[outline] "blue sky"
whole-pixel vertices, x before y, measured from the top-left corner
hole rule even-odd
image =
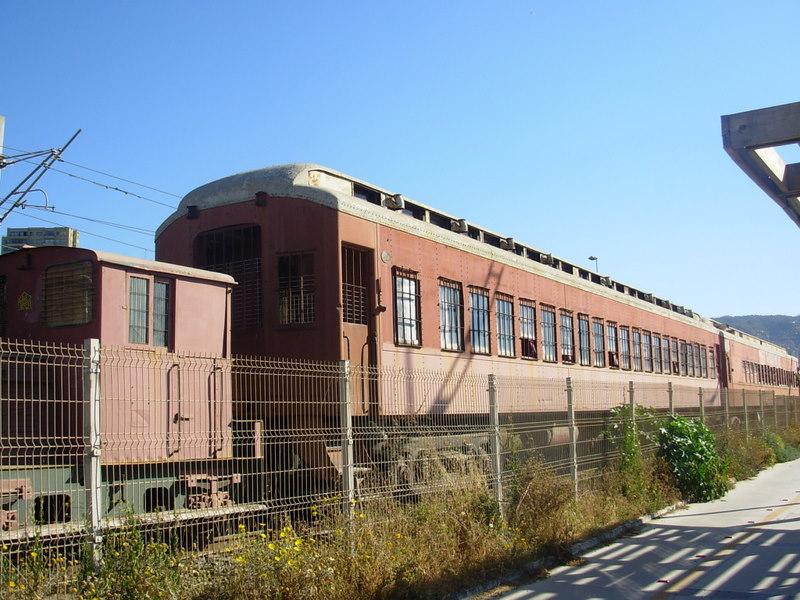
[[[601,272],[706,314],[798,313],[797,227],[734,164],[722,149],[719,116],[799,100],[795,82],[797,2],[404,2],[400,3],[126,2],[35,3],[12,1],[3,3],[0,34],[6,54],[0,77],[0,113],[6,117],[6,146],[37,150],[62,144],[77,127],[84,130],[64,158],[180,195],[205,182],[236,172],[284,162],[318,162],[404,194],[585,266],[597,254]],[[51,172],[40,182],[57,210],[154,230],[170,209]],[[150,237],[27,208],[9,217],[5,226],[45,225],[34,216],[119,240],[82,235],[82,245],[142,256],[154,241]],[[178,199],[63,164],[62,169],[121,187],[170,205]],[[0,192],[6,194],[28,166],[3,169]]]

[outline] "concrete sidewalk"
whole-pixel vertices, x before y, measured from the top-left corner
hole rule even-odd
[[[547,600],[553,598],[605,599],[716,598],[743,598],[800,599],[800,460],[773,467],[752,480],[740,483],[720,501],[697,504],[650,522],[637,534],[586,553],[578,565],[555,568],[547,578],[495,597],[507,600]]]

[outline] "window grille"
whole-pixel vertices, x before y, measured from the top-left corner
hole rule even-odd
[[[515,356],[514,317],[513,304],[513,297],[497,294],[495,300],[498,329],[498,355],[501,356],[511,357]]]
[[[368,324],[369,310],[368,292],[367,269],[368,254],[364,251],[344,246],[342,250],[342,294],[343,322],[364,325]]]
[[[678,339],[672,338],[670,342],[671,355],[672,365],[672,372],[675,376],[680,374],[680,367],[679,348]]]
[[[653,334],[652,340],[653,354],[653,365],[655,373],[662,373],[662,358],[661,343],[661,339],[659,335]]]
[[[679,351],[680,375],[685,376],[688,374],[688,352],[687,343],[681,339],[679,342]]]
[[[155,280],[154,285],[153,312],[153,344],[156,346],[169,347],[170,316],[170,282]]]
[[[44,279],[44,305],[45,321],[48,326],[52,327],[78,325],[92,321],[93,300],[92,264],[88,261],[72,263],[52,266],[46,269]]]
[[[455,351],[463,351],[463,296],[461,283],[440,279],[439,284],[440,328],[441,349]]]
[[[470,298],[471,328],[470,333],[472,352],[479,354],[490,354],[490,331],[489,308],[489,300],[488,291],[484,289],[470,287]]]
[[[195,243],[195,267],[229,275],[235,279],[237,283],[232,289],[231,298],[231,330],[236,331],[261,327],[263,314],[262,293],[260,227],[256,225],[246,225],[218,229],[198,234]]]
[[[301,253],[281,256],[278,257],[278,295],[279,323],[283,325],[304,325],[314,323],[315,313],[314,256],[310,253]]]
[[[602,320],[595,319],[593,320],[594,356],[594,367],[605,367],[605,344],[604,325]]]
[[[560,317],[560,327],[562,354],[562,361],[569,363],[575,362],[574,337],[574,327],[572,314],[567,312],[561,312]]]
[[[633,367],[635,371],[642,371],[642,358],[641,335],[640,331],[634,328],[632,332],[633,358]]]
[[[578,319],[579,327],[579,344],[580,364],[586,366],[591,366],[590,332],[589,319],[587,315],[579,315]]]
[[[148,344],[149,298],[149,280],[141,277],[130,277],[129,282],[129,301],[128,305],[129,319],[129,336],[128,341],[131,343],[144,344]]]
[[[704,345],[700,351],[700,360],[701,376],[704,378],[708,378],[708,362],[707,349]]]
[[[397,345],[420,346],[421,340],[420,292],[418,274],[412,271],[395,268],[394,272],[395,328],[395,341]]]
[[[542,338],[543,360],[547,362],[557,362],[557,349],[555,323],[555,309],[550,307],[541,307],[542,333]]]
[[[702,377],[701,367],[700,346],[697,342],[693,346],[693,375],[697,377]]]
[[[617,337],[617,327],[615,323],[607,323],[608,352],[609,362],[609,367],[614,368],[619,368],[618,342]]]
[[[713,348],[709,350],[709,370],[710,378],[715,379],[717,378],[716,360],[715,351]]]
[[[661,340],[662,354],[662,372],[665,374],[671,374],[671,362],[670,343],[669,338],[663,336]]]
[[[520,299],[520,329],[521,351],[523,358],[537,359],[536,328],[536,316],[534,302]]]
[[[629,329],[626,327],[620,327],[619,330],[620,335],[621,357],[621,365],[624,370],[631,370],[630,342],[629,341]]]
[[[653,372],[652,357],[652,340],[650,332],[644,331],[642,334],[642,339],[643,345],[642,354],[643,358],[644,370],[648,372]]]

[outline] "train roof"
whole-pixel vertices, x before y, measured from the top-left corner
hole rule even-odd
[[[294,163],[268,167],[231,175],[203,185],[186,194],[175,211],[157,229],[156,238],[175,220],[187,214],[191,205],[199,210],[250,201],[260,192],[273,196],[302,198],[346,212],[460,247],[467,251],[516,266],[630,304],[679,320],[684,320],[710,331],[725,331],[726,327],[699,315],[690,309],[564,260],[542,250],[474,224],[462,218],[431,207],[423,203],[322,165],[311,163]]]
[[[73,255],[78,259],[83,256],[93,256],[98,262],[126,267],[150,272],[167,274],[222,283],[235,286],[236,282],[230,275],[174,264],[90,249],[61,246],[41,246],[39,247],[24,247],[12,252],[2,255],[3,259],[7,257],[18,257],[22,253],[36,253],[60,251],[61,253]]]

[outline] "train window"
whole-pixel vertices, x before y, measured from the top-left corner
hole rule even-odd
[[[677,338],[672,338],[670,342],[670,348],[672,364],[672,374],[676,375],[680,375],[680,370],[679,347]]]
[[[470,287],[470,300],[471,326],[470,330],[471,346],[472,352],[478,354],[490,354],[490,331],[489,308],[489,300],[488,291],[482,288]]]
[[[420,292],[418,274],[412,271],[394,268],[394,299],[395,321],[395,341],[396,345],[421,346]]]
[[[668,337],[667,337],[661,337],[662,365],[662,372],[665,374],[671,374],[670,342]]]
[[[368,253],[351,247],[342,246],[342,294],[343,322],[362,325],[368,324],[368,280],[367,276],[368,258]]]
[[[170,315],[170,283],[167,281],[154,280],[154,286],[153,309],[153,344],[156,346],[169,347]]]
[[[279,325],[305,325],[314,323],[315,315],[314,256],[310,252],[278,256],[278,291]]]
[[[7,319],[6,282],[6,275],[0,275],[0,337],[6,337]]]
[[[642,357],[641,332],[637,329],[633,329],[632,334],[632,341],[633,367],[635,371],[642,371]]]
[[[680,375],[685,376],[688,374],[688,351],[687,344],[684,340],[679,340],[679,359]]]
[[[370,203],[378,205],[381,205],[381,196],[379,192],[355,183],[353,185],[353,197],[365,200]]]
[[[653,365],[655,373],[662,373],[662,360],[661,343],[661,339],[659,335],[653,334],[652,339],[653,357]]]
[[[521,354],[523,358],[533,359],[537,359],[536,328],[536,316],[534,302],[526,300],[520,300],[520,328]]]
[[[566,363],[575,363],[574,335],[574,323],[572,314],[566,311],[562,311],[560,315],[560,329],[562,353],[562,361]]]
[[[700,351],[700,362],[701,374],[703,378],[708,378],[708,365],[707,350],[705,346],[703,346]]]
[[[547,362],[557,362],[557,349],[555,323],[555,309],[550,307],[543,307],[541,309],[542,333],[542,340],[543,360]]]
[[[459,351],[464,350],[463,341],[463,296],[461,283],[451,281],[439,278],[440,333],[441,345],[442,350]]]
[[[642,331],[642,353],[644,370],[648,372],[653,372],[652,357],[652,338],[651,333],[647,331]]]
[[[614,368],[619,368],[618,340],[617,337],[617,324],[609,322],[607,325],[608,359],[609,367]]]
[[[514,321],[513,297],[502,294],[496,294],[495,301],[498,330],[498,356],[515,357]]]
[[[52,266],[45,269],[44,282],[44,311],[46,324],[51,327],[78,325],[92,321],[93,302],[92,264],[88,261],[72,263]]]
[[[628,327],[619,327],[620,341],[621,365],[624,370],[631,370],[630,344]]]
[[[129,322],[129,335],[128,340],[130,343],[147,344],[149,340],[148,336],[149,322],[149,279],[138,277],[130,277],[129,282],[129,300],[128,304]]]
[[[591,365],[590,331],[588,315],[578,315],[579,333],[579,352],[580,364],[586,366]]]
[[[593,322],[594,361],[594,367],[604,367],[606,363],[605,360],[605,337],[604,324],[602,320],[594,319]]]

